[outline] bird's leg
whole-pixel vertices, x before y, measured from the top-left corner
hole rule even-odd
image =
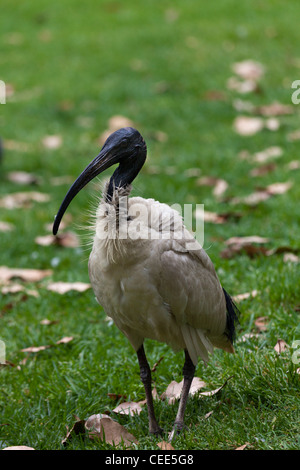
[[[170,434],[169,438],[169,442],[171,442],[176,434],[180,432],[184,427],[184,416],[188,397],[195,371],[195,366],[192,361],[189,355],[187,350],[185,350],[185,362],[183,368],[183,376],[184,378],[180,401],[178,409],[173,428]]]
[[[143,383],[145,389],[147,408],[148,408],[149,426],[149,432],[153,434],[162,434],[163,430],[159,426],[156,420],[155,415],[153,401],[151,381],[151,372],[146,356],[143,345],[138,349],[137,354],[140,370],[140,376]]]

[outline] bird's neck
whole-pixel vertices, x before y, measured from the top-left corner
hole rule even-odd
[[[136,177],[140,171],[146,159],[146,152],[139,152],[137,156],[133,157],[127,161],[121,162],[111,177],[108,186],[106,194],[105,201],[109,203],[113,200],[114,191],[117,189],[125,189],[130,186],[132,182]]]

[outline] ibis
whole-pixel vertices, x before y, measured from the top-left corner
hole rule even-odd
[[[128,339],[136,352],[140,370],[140,377],[145,389],[150,433],[159,434],[163,432],[155,416],[151,385],[151,371],[144,348],[144,340],[148,338],[166,343],[176,351],[183,350],[185,357],[183,369],[183,385],[177,413],[170,435],[170,440],[184,428],[184,416],[189,392],[199,357],[206,363],[214,348],[220,348],[230,353],[234,353],[233,342],[238,311],[230,296],[221,285],[212,262],[206,252],[184,225],[182,215],[166,204],[140,197],[130,197],[131,185],[145,163],[147,152],[146,142],[135,128],[127,127],[116,131],[107,138],[100,152],[83,171],[69,189],[56,215],[52,233],[57,233],[62,217],[73,198],[87,183],[113,165],[118,165],[106,184],[95,215],[93,245],[88,264],[90,281],[97,300],[107,314]]]

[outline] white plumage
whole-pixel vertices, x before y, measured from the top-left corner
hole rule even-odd
[[[224,294],[213,265],[205,251],[185,228],[180,214],[167,205],[154,200],[137,197],[129,198],[129,189],[125,191],[121,188],[114,191],[114,200],[109,203],[105,202],[105,194],[97,209],[93,247],[89,260],[89,275],[94,292],[99,303],[121,331],[125,334],[137,352],[146,337],[169,344],[174,350],[187,349],[195,366],[199,357],[208,362],[208,352],[212,352],[214,346],[233,353],[233,347],[226,334],[226,307]],[[119,217],[121,225],[116,229],[114,222],[120,198],[128,198],[128,203],[123,206],[128,209],[130,220],[125,216]],[[128,234],[127,238],[118,239],[118,233]],[[189,251],[189,244],[193,249]]]
[[[151,390],[151,372],[143,346],[145,337],[169,344],[175,351],[183,349],[185,353],[183,389],[177,414],[169,440],[184,427],[184,415],[189,391],[199,356],[206,363],[215,346],[229,352],[234,352],[232,342],[236,317],[235,307],[229,295],[221,286],[210,258],[184,226],[181,216],[173,208],[152,199],[144,199],[139,197],[129,198],[132,182],[138,174],[146,159],[146,144],[138,131],[132,128],[124,128],[115,132],[108,138],[99,154],[86,168],[72,185],[62,203],[54,222],[53,233],[56,234],[63,215],[75,195],[92,179],[114,164],[119,164],[106,186],[95,217],[93,246],[89,261],[89,275],[94,292],[99,303],[121,331],[125,334],[137,353],[141,379],[144,384],[149,417],[149,431],[155,434],[163,432],[156,421]]]

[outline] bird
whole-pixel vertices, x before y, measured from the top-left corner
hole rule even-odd
[[[212,262],[207,253],[185,226],[181,215],[169,205],[138,196],[129,198],[133,182],[146,162],[147,146],[140,132],[132,127],[126,127],[117,130],[108,137],[100,152],[82,172],[69,189],[54,219],[53,234],[57,234],[62,217],[71,202],[81,189],[97,176],[112,166],[118,165],[105,185],[96,211],[93,232],[93,244],[88,263],[89,278],[97,301],[119,329],[128,339],[136,353],[140,371],[140,377],[145,389],[150,434],[159,435],[165,433],[156,419],[152,394],[151,373],[144,346],[145,339],[150,339],[167,344],[175,351],[184,350],[183,385],[176,417],[169,438],[169,442],[185,428],[184,418],[189,392],[199,358],[206,364],[215,347],[234,354],[233,344],[239,312],[232,298],[221,285]]]

